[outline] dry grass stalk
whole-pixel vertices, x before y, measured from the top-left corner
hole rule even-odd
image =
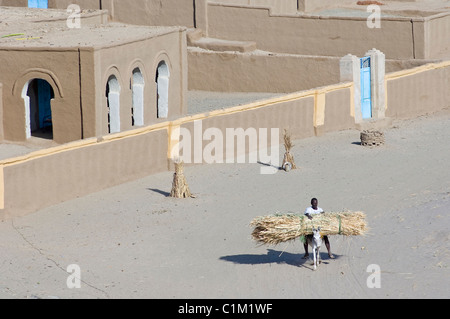
[[[174,162],[175,166],[175,172],[173,178],[172,191],[171,189],[170,197],[181,198],[185,198],[194,197],[191,193],[188,186],[187,181],[184,175],[184,165],[183,161],[176,161]]]
[[[291,165],[291,169],[297,169],[297,167],[295,163],[294,157],[290,152],[293,146],[290,133],[289,135],[286,129],[284,131],[284,135],[283,135],[285,151],[283,162],[283,168],[285,168],[285,164],[288,163],[292,164]]]
[[[312,233],[312,227],[321,227],[321,235],[339,235],[350,236],[365,235],[368,230],[368,227],[365,219],[366,215],[362,212],[340,212],[338,213],[326,213],[314,216],[312,220],[304,215],[290,214],[281,215],[277,214],[264,217],[258,217],[253,220],[250,225],[254,227],[252,234],[252,238],[256,241],[262,244],[275,245],[292,240]]]

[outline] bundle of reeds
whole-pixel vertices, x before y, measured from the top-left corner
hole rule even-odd
[[[172,191],[171,189],[170,197],[181,198],[185,198],[194,197],[191,193],[186,179],[184,175],[184,165],[183,161],[176,161],[174,162],[175,166],[175,172],[173,178]]]
[[[292,169],[296,169],[297,168],[295,162],[294,157],[291,152],[290,152],[293,146],[293,144],[291,140],[291,136],[285,128],[283,137],[284,141],[285,152],[283,162],[283,167],[281,167],[287,171],[288,171]]]
[[[310,220],[306,215],[298,214],[277,214],[264,217],[258,217],[253,220],[250,225],[254,227],[252,234],[252,238],[256,241],[262,244],[275,245],[308,235],[312,234],[312,228],[321,227],[321,235],[337,235],[352,236],[365,235],[368,230],[365,213],[361,212],[332,212],[315,215]]]

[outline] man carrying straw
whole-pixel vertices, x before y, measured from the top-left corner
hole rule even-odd
[[[323,208],[318,207],[318,200],[314,197],[311,201],[311,206],[306,208],[306,209],[304,214],[311,220],[313,219],[313,215],[319,214],[323,214],[324,212]],[[323,237],[328,253],[330,259],[335,259],[334,255],[331,252],[330,244],[329,241],[328,236],[324,235]],[[304,245],[305,254],[302,259],[308,259],[309,257],[307,240],[305,240]]]

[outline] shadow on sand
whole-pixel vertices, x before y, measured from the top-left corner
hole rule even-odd
[[[151,188],[147,188],[147,190],[152,191],[156,193],[160,194],[166,197],[169,197],[170,196],[170,192],[168,192],[158,189]]]
[[[270,264],[274,263],[279,264],[287,264],[292,266],[301,267],[312,269],[311,262],[312,264],[312,256],[310,251],[309,259],[303,259],[303,253],[295,254],[271,249],[267,249],[267,254],[261,254],[257,255],[247,254],[223,256],[218,259],[225,261],[232,262],[238,264],[245,264],[249,265],[262,264]],[[319,252],[322,260],[322,264],[328,264],[330,260],[326,252]],[[335,259],[337,259],[341,256],[334,254]]]
[[[264,163],[260,161],[257,161],[258,164],[269,167],[272,167],[280,171],[284,171],[284,169],[282,167],[273,165],[269,163]]]

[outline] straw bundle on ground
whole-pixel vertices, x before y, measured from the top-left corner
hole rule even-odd
[[[383,132],[378,131],[374,131],[364,130],[364,131],[360,133],[361,143],[362,146],[367,146],[371,147],[384,145],[385,143],[385,136]]]
[[[365,218],[367,216],[362,212],[341,212],[337,213],[327,213],[315,215],[311,221],[307,216],[298,214],[277,214],[264,217],[258,217],[253,220],[250,225],[254,227],[252,234],[252,238],[256,241],[262,244],[276,245],[281,243],[293,240],[307,235],[312,234],[312,228],[321,227],[321,235],[338,235],[351,236],[364,235],[368,230]]]
[[[293,146],[293,142],[292,144],[290,133],[289,135],[287,131],[285,128],[283,137],[284,139],[285,152],[283,162],[283,167],[281,167],[287,171],[291,169],[297,169],[294,159],[293,155],[290,152]]]
[[[194,197],[191,193],[185,177],[184,174],[184,165],[183,161],[176,161],[175,163],[174,161],[175,167],[175,172],[173,178],[172,191],[171,189],[170,197],[181,198],[185,198]]]

